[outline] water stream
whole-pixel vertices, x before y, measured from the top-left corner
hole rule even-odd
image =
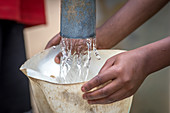
[[[61,42],[60,42],[62,54],[61,60],[60,71],[60,77],[62,78],[60,82],[63,83],[74,83],[87,81],[88,76],[89,72],[91,56],[91,52],[93,49],[96,56],[96,58],[100,60],[101,59],[98,52],[96,48],[96,39],[94,38],[82,39],[78,39],[62,38]]]

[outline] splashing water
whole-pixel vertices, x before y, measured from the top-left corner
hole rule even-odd
[[[89,70],[90,66],[91,54],[91,50],[93,49],[96,56],[99,60],[101,59],[98,52],[97,51],[96,46],[96,42],[95,38],[82,39],[78,39],[62,38],[60,45],[61,45],[62,55],[61,59],[60,72],[60,77],[62,78],[60,82],[63,83],[74,83],[86,81],[88,78]]]

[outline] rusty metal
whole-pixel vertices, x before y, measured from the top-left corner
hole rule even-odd
[[[82,39],[91,37],[91,38],[95,37],[96,19],[96,0],[61,0],[61,30],[60,34],[62,37],[71,38],[82,38]]]

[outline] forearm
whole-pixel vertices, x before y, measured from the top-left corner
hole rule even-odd
[[[97,47],[100,48],[110,48],[117,44],[118,43],[123,39],[137,28],[147,20],[160,10],[163,6],[167,4],[169,0],[129,0],[118,12],[107,21],[104,25],[97,29]]]
[[[156,42],[150,44],[142,47],[135,50],[133,51],[140,51],[139,53],[145,57],[143,57],[145,60],[145,67],[144,67],[147,74],[150,74],[161,69],[165,67],[170,66],[170,36],[166,38]]]

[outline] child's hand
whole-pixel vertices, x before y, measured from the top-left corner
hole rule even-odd
[[[51,39],[46,46],[45,49],[47,49],[53,46],[59,45],[62,37],[61,37],[59,33]],[[55,58],[55,62],[59,64],[60,63],[61,51]]]
[[[121,100],[134,94],[140,86],[148,74],[146,73],[145,68],[147,68],[145,65],[145,59],[143,55],[138,51],[132,50],[134,51],[125,52],[112,57],[106,61],[106,62],[100,71],[98,75],[88,82],[83,85],[82,87],[82,91],[86,93],[83,94],[83,98],[88,101],[89,104],[106,104],[113,103],[113,102]],[[90,90],[103,84],[109,81],[110,81],[112,81],[111,82],[102,88],[100,88],[94,91],[90,91]]]

